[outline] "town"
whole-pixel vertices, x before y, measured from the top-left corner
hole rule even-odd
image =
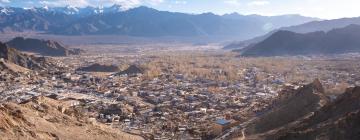
[[[121,56],[116,54],[105,57],[98,53],[90,52],[86,55],[65,57],[56,57],[48,58],[54,68],[41,71],[25,71],[21,74],[9,74],[1,71],[0,102],[15,102],[20,104],[27,102],[35,97],[43,96],[64,102],[69,108],[73,108],[79,111],[90,119],[92,119],[116,129],[148,139],[213,139],[229,131],[231,127],[236,127],[252,118],[260,115],[271,108],[272,100],[279,96],[284,87],[296,89],[318,78],[329,91],[327,92],[337,95],[350,86],[360,85],[360,64],[356,60],[360,55],[356,54],[348,54],[343,56],[291,57],[265,58],[243,58],[227,52],[221,52],[191,53],[187,52],[145,53],[139,49],[138,54]],[[78,68],[89,66],[95,64],[103,69],[107,69],[110,65],[117,66],[122,70],[111,72],[91,71],[83,71]]]

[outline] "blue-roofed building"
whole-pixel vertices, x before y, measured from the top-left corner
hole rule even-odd
[[[220,119],[216,121],[217,124],[222,125],[228,125],[232,122],[231,121],[223,119]]]
[[[219,119],[215,121],[213,125],[213,133],[212,131],[213,135],[215,135],[216,136],[220,134],[227,129],[228,129],[232,126],[233,126],[237,124],[235,120]]]

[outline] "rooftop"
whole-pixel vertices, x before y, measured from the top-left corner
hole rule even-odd
[[[220,119],[216,121],[217,124],[222,125],[226,125],[230,124],[230,121],[228,121],[230,120]]]

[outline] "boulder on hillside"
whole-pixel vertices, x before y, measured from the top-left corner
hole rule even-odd
[[[144,71],[141,67],[134,65],[129,66],[126,70],[125,70],[115,74],[116,75],[120,76],[120,75],[135,76],[141,74],[145,73],[144,72]]]

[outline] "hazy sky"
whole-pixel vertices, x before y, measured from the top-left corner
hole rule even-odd
[[[86,6],[106,6],[114,4],[120,4],[127,8],[143,5],[151,7],[160,10],[173,11],[189,13],[197,13],[212,12],[218,14],[237,12],[241,14],[279,15],[282,14],[299,14],[307,16],[318,17],[327,19],[331,19],[345,17],[353,17],[360,16],[360,0],[0,0],[0,4],[3,6],[32,7],[37,6],[62,6],[69,5],[81,7]]]

